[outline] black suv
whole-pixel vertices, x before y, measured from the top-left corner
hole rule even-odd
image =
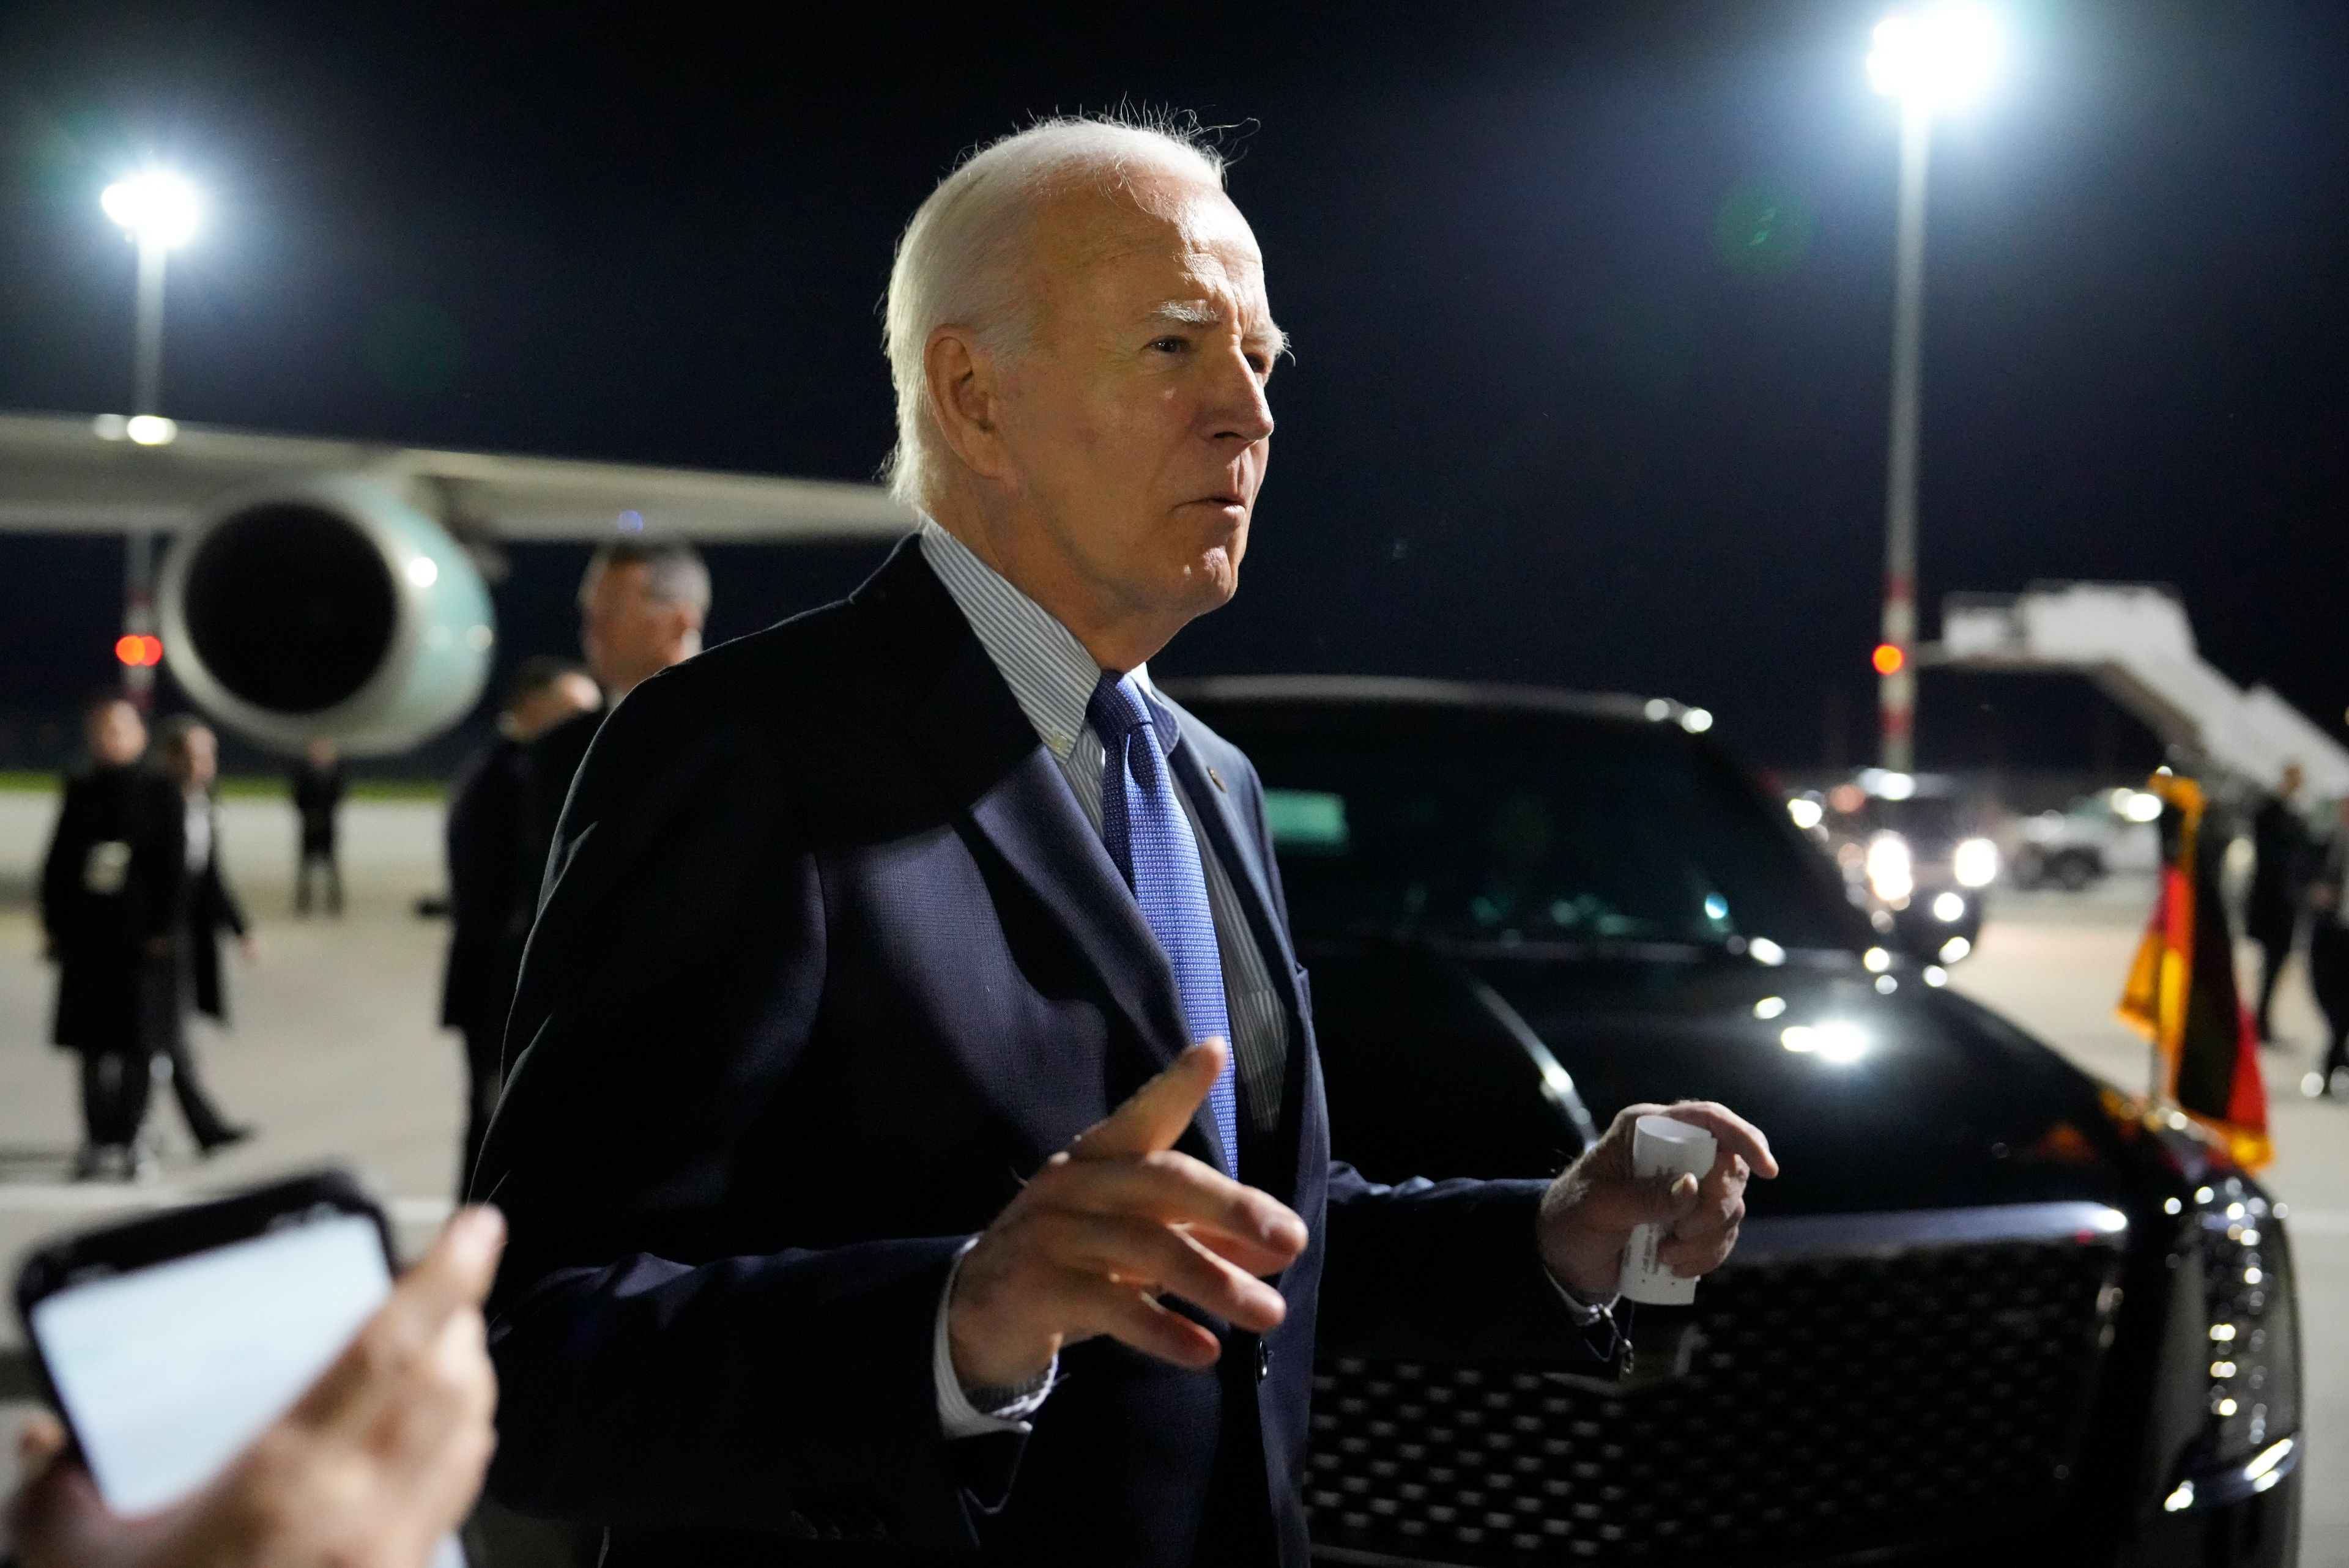
[[[1687,1311],[1642,1313],[1630,1373],[1604,1382],[1550,1367],[1334,1359],[1319,1367],[1308,1494],[1319,1556],[1330,1562],[1424,1564],[1944,1563],[2290,1564],[2296,1554],[2301,1406],[2295,1305],[2281,1209],[2180,1119],[2112,1090],[1880,942],[1830,859],[1675,705],[1537,691],[1379,680],[1265,676],[1171,688],[1257,763],[1300,952],[1311,967],[1336,1153],[1374,1178],[1543,1175],[1560,1168],[1622,1104],[1695,1096],[1724,1100],[1768,1131],[1785,1174],[1754,1185],[1740,1246]]]

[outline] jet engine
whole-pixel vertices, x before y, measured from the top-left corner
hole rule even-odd
[[[292,753],[315,738],[331,738],[348,755],[382,755],[410,748],[463,718],[481,696],[495,638],[492,608],[481,573],[447,529],[385,486],[352,477],[329,476],[276,483],[231,497],[175,541],[161,568],[158,603],[168,667],[195,703],[222,724],[267,747]]]

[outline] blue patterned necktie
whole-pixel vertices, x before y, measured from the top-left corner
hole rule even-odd
[[[1222,965],[1197,843],[1175,791],[1165,754],[1152,709],[1133,681],[1102,672],[1088,705],[1087,719],[1103,745],[1102,833],[1108,852],[1133,891],[1147,924],[1170,960],[1192,1042],[1216,1037],[1226,1041],[1226,1063],[1210,1095],[1210,1106],[1222,1140],[1227,1173],[1237,1176],[1237,1139],[1235,1057],[1231,1049]]]

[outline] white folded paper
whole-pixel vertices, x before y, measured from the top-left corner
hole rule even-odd
[[[1636,1125],[1633,1152],[1634,1173],[1642,1178],[1692,1174],[1702,1180],[1710,1171],[1716,1156],[1716,1140],[1709,1131],[1662,1114],[1640,1116]],[[1657,1247],[1669,1236],[1669,1227],[1650,1223],[1633,1229],[1626,1251],[1619,1287],[1622,1295],[1634,1302],[1654,1305],[1687,1305],[1693,1301],[1696,1280],[1678,1275],[1656,1259]]]

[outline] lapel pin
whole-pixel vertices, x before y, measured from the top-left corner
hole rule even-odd
[[[1227,788],[1220,774],[1216,768],[1210,766],[1206,769],[1207,776],[1219,791],[1228,793]]]

